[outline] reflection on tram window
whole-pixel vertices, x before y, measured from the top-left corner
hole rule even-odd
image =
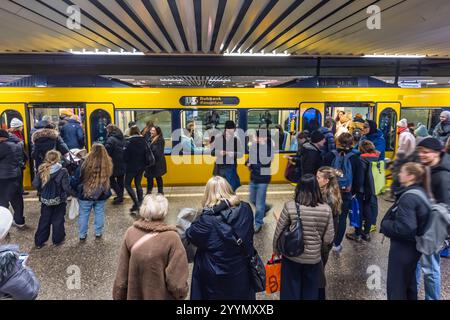
[[[192,110],[185,110],[181,111],[181,128],[183,129],[184,141],[190,140],[190,153],[200,153],[208,148],[210,144],[214,141],[215,137],[223,133],[224,126],[226,121],[231,120],[238,124],[238,115],[236,110],[222,110],[218,109],[208,110],[203,109],[201,110],[194,109]]]
[[[260,110],[249,110],[247,116],[247,129],[254,129],[265,128],[278,130],[278,147],[280,151],[296,151],[295,136],[298,131],[298,110],[293,109],[289,110],[283,109],[270,109],[264,110],[258,109]]]
[[[170,153],[172,146],[172,142],[171,138],[172,132],[172,112],[168,110],[141,109],[137,110],[116,110],[116,124],[126,136],[129,130],[132,125],[136,125],[141,131],[145,128],[147,123],[150,121],[156,126],[160,127],[162,131],[165,142],[165,154]]]
[[[111,117],[107,111],[100,109],[96,109],[91,115],[89,120],[90,124],[91,144],[98,143],[104,144],[106,142],[107,134],[106,129],[107,125],[111,123]]]
[[[333,130],[336,137],[345,132],[357,135],[361,135],[364,125],[365,120],[369,119],[373,119],[374,109],[374,104],[366,102],[331,102],[325,104],[325,118],[330,117],[335,120],[335,126]]]
[[[407,119],[407,123],[414,123],[416,129],[422,124],[427,128],[429,135],[432,135],[433,131],[436,126],[440,121],[440,113],[444,110],[441,108],[402,108],[401,113],[401,118]]]
[[[302,119],[302,126],[303,130],[308,130],[310,133],[320,128],[321,126],[322,120],[321,113],[319,110],[312,108],[306,110],[303,114]]]
[[[386,143],[386,151],[395,151],[396,135],[396,131],[397,115],[394,109],[390,108],[386,108],[380,113],[378,125],[384,136]]]

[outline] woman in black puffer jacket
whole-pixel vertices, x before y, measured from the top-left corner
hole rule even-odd
[[[167,173],[167,167],[164,152],[165,143],[161,129],[161,128],[156,126],[151,128],[150,132],[151,136],[150,145],[151,150],[155,159],[155,164],[146,168],[147,186],[147,194],[151,194],[153,187],[153,180],[156,179],[158,189],[158,193],[163,194],[163,181],[162,176]]]
[[[113,162],[113,174],[110,179],[110,183],[111,187],[116,194],[116,198],[114,199],[113,204],[119,204],[123,202],[124,188],[124,179],[126,168],[124,160],[124,149],[126,141],[125,140],[122,131],[116,126],[112,124],[109,124],[106,129],[107,131],[107,139],[105,145],[107,151]]]

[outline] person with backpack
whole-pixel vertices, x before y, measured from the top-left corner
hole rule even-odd
[[[114,206],[115,205],[123,203],[124,189],[124,182],[126,167],[124,160],[124,154],[125,140],[122,131],[116,125],[110,124],[106,127],[107,133],[107,139],[105,143],[105,147],[109,155],[112,159],[113,163],[113,173],[110,179],[110,184],[116,195],[113,201]]]
[[[61,164],[61,155],[58,151],[50,150],[47,153],[43,163],[39,166],[38,172],[33,181],[33,185],[37,190],[41,206],[41,214],[37,230],[35,234],[35,245],[38,250],[44,246],[50,235],[50,230],[52,227],[52,241],[55,246],[59,246],[64,242],[65,236],[65,229],[64,227],[67,201],[67,196],[76,196],[76,192],[70,187],[69,176],[68,172]]]
[[[131,214],[139,211],[139,207],[143,200],[143,192],[141,184],[142,179],[145,169],[148,165],[148,157],[150,150],[147,142],[144,137],[141,136],[139,128],[136,126],[130,127],[130,136],[127,140],[124,149],[124,161],[126,165],[125,182],[125,188],[133,201],[133,205],[130,210]],[[133,190],[132,185],[133,180],[136,188],[136,192]]]
[[[372,120],[366,120],[363,127],[363,132],[362,130],[363,135],[360,140],[358,145],[355,146],[355,151],[357,152],[359,145],[362,141],[367,140],[371,141],[375,146],[375,148],[380,154],[379,160],[384,161],[385,157],[386,142],[382,131],[377,127],[377,123]]]
[[[338,229],[338,223],[342,208],[342,199],[338,179],[341,176],[342,172],[331,167],[322,167],[317,171],[316,177],[320,188],[324,203],[328,204],[331,209],[333,218],[333,228],[336,232]],[[322,246],[321,255],[322,262],[321,281],[319,288],[319,300],[326,300],[326,284],[325,267],[329,257],[329,253],[333,246],[333,242],[326,246]]]
[[[335,124],[334,120],[330,117],[329,117],[325,119],[324,127],[320,128],[319,130],[324,134],[326,142],[323,147],[322,150],[322,154],[324,155],[336,149],[336,147],[334,135],[332,131]]]
[[[376,220],[378,213],[378,200],[376,194],[374,177],[372,169],[372,165],[379,162],[379,152],[375,150],[375,146],[371,141],[365,140],[359,146],[361,166],[363,175],[362,180],[362,191],[359,195],[360,208],[361,216],[360,227],[356,227],[354,233],[347,233],[345,238],[358,242],[362,240],[369,242],[371,240],[370,233],[371,225],[376,224]]]
[[[250,205],[238,198],[227,181],[219,176],[214,176],[207,182],[202,203],[203,210],[199,217],[193,221],[191,225],[185,232],[186,239],[197,247],[192,274],[191,292],[190,300],[256,300],[255,290],[251,277],[249,256],[243,254],[243,250],[251,253],[253,249],[254,223],[253,213]],[[242,243],[238,246],[236,236],[240,237]]]
[[[52,123],[47,123],[46,127],[38,130],[32,134],[32,151],[31,156],[34,161],[35,171],[36,172],[44,160],[47,152],[51,150],[56,150],[60,152],[63,157],[69,152],[69,148],[63,140],[59,135],[57,130],[53,129],[54,127]]]
[[[304,250],[297,256],[290,257],[283,255],[281,266],[281,281],[280,300],[317,300],[319,297],[319,291],[322,267],[321,256],[322,247],[328,247],[333,241],[334,236],[333,217],[332,211],[328,204],[324,203],[318,182],[315,176],[311,174],[307,174],[302,176],[296,188],[294,200],[286,202],[278,220],[273,239],[273,252],[280,255],[279,239],[283,231],[289,227],[291,231],[300,217],[302,232],[302,237],[304,245]]]
[[[165,142],[161,128],[157,126],[150,128],[151,140],[146,142],[150,143],[151,153],[152,151],[154,158],[154,164],[146,168],[145,175],[147,179],[147,194],[151,194],[153,189],[153,183],[155,179],[156,181],[159,194],[164,194],[163,187],[163,181],[162,176],[167,173],[167,167],[164,150],[165,146]]]
[[[362,168],[358,153],[353,151],[353,136],[349,133],[342,133],[337,140],[337,149],[325,156],[324,161],[324,165],[334,168],[342,172],[342,176],[338,176],[338,181],[341,192],[342,202],[342,209],[339,218],[339,223],[334,242],[333,250],[339,253],[342,249],[342,241],[345,234],[347,223],[347,219],[352,202],[352,198],[358,195],[361,190],[363,180]]]
[[[188,263],[185,250],[175,227],[163,223],[168,211],[168,200],[162,195],[146,195],[140,209],[140,219],[136,221],[127,230],[121,246],[117,271],[113,287],[113,300],[182,300],[188,295],[188,278],[189,274]]]
[[[435,138],[424,138],[417,146],[417,151],[420,163],[425,166],[430,171],[431,179],[431,193],[435,203],[441,203],[450,206],[450,155],[443,152],[443,146],[439,140]],[[421,269],[424,275],[425,289],[425,300],[439,300],[441,295],[441,285],[440,256],[439,252],[428,255],[423,255],[420,262],[421,266],[417,269]],[[418,282],[420,282],[420,271],[418,271]]]
[[[95,237],[100,238],[102,237],[104,225],[105,206],[107,199],[111,196],[110,185],[110,178],[113,172],[113,163],[104,146],[100,144],[94,144],[90,152],[87,156],[80,168],[78,168],[75,175],[71,180],[71,187],[77,192],[77,196],[79,203],[79,211],[78,230],[80,242],[86,240],[88,229],[89,219],[91,210],[93,209],[94,215]]]
[[[301,172],[302,175],[307,174],[311,174],[316,175],[317,171],[322,165],[323,162],[322,157],[322,149],[326,142],[324,134],[321,131],[317,130],[312,132],[310,138],[310,142],[303,144],[300,156]]]
[[[390,239],[390,244],[387,277],[387,296],[388,300],[417,300],[416,268],[421,255],[416,246],[416,239],[424,234],[430,215],[430,209],[428,204],[415,193],[421,193],[425,199],[428,197],[426,190],[427,182],[426,172],[423,166],[419,164],[410,162],[403,165],[399,175],[400,182],[404,188],[402,191],[396,194],[396,201],[393,205],[387,212],[381,223],[381,227],[380,232]]]

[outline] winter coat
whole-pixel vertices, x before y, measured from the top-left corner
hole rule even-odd
[[[301,170],[302,175],[307,174],[316,174],[319,168],[322,166],[323,162],[322,157],[321,150],[312,143],[308,142],[303,144],[300,156]]]
[[[69,151],[68,147],[61,138],[56,130],[52,129],[40,129],[33,133],[32,138],[33,147],[32,150],[32,157],[35,162],[35,169],[39,168],[44,159],[47,152],[54,149],[58,151],[63,155],[67,154]]]
[[[165,140],[161,137],[159,137],[155,142],[151,143],[150,148],[155,158],[155,163],[153,166],[147,167],[146,172],[146,176],[149,177],[160,177],[167,173],[167,167],[164,152]]]
[[[441,157],[441,162],[436,166],[431,168],[431,190],[435,199],[437,203],[445,203],[450,206],[450,155],[448,154],[442,153]]]
[[[247,252],[251,253],[253,249],[254,222],[252,209],[248,203],[242,202],[236,207],[230,209],[223,202],[212,209],[204,209],[203,213],[190,226],[185,233],[187,240],[197,247],[192,274],[191,299],[196,300],[223,300],[227,299],[242,300],[255,300],[255,293],[251,282],[249,261],[238,246],[232,232],[231,226],[240,238]]]
[[[411,155],[415,150],[416,146],[416,140],[414,136],[410,131],[406,129],[406,130],[400,133],[399,138],[399,142],[397,152],[397,154],[402,153],[406,155],[407,156]]]
[[[361,170],[363,174],[362,179],[360,179],[361,183],[362,191],[364,199],[370,199],[371,196],[376,195],[375,190],[374,178],[372,172],[372,162],[376,162],[379,161],[379,155],[376,153],[372,154],[361,154],[360,156],[361,166]]]
[[[50,199],[54,199],[54,205],[58,204],[63,203],[67,201],[68,196],[77,196],[77,194],[70,186],[69,174],[66,168],[64,168],[59,164],[55,164],[57,165],[53,165],[50,171],[50,179],[44,187],[42,184],[42,180],[39,174],[36,174],[32,183],[34,188],[38,191],[39,198],[44,188],[53,180],[56,181],[57,187],[57,194],[49,195]],[[52,205],[51,204],[43,202],[44,204],[48,205]],[[42,199],[39,200],[42,202]]]
[[[381,223],[380,232],[386,236],[394,240],[401,241],[416,242],[415,237],[423,235],[431,212],[427,204],[421,199],[415,195],[411,194],[406,194],[402,196],[406,191],[413,189],[417,189],[424,192],[424,189],[417,185],[413,185],[403,189],[401,192],[396,194],[396,201],[390,209],[388,210]]]
[[[351,192],[352,195],[363,192],[364,178],[363,170],[360,159],[359,154],[360,153],[356,153],[350,157],[350,160],[352,168],[352,174],[353,178]],[[323,166],[332,166],[333,160],[335,159],[335,155],[332,153],[328,153],[324,158]],[[349,192],[342,193],[343,199],[347,199],[351,197]],[[338,148],[337,150],[339,153],[343,152],[347,153],[355,150],[346,150]]]
[[[306,264],[318,264],[321,260],[321,252],[323,247],[328,247],[333,241],[335,233],[331,208],[326,204],[320,204],[315,207],[300,206],[300,217],[302,224],[303,230],[304,252],[300,255],[296,257],[285,257],[288,259],[297,263]],[[288,201],[284,205],[283,209],[278,220],[273,239],[273,251],[278,252],[277,244],[280,236],[286,226],[290,225],[292,229],[296,222],[297,216],[296,202],[292,201]]]
[[[85,139],[84,132],[81,126],[80,122],[73,119],[68,119],[66,124],[61,128],[60,134],[63,140],[67,145],[69,149],[82,149],[85,145]]]
[[[147,146],[147,143],[144,137],[135,135],[128,138],[125,144],[124,151],[124,161],[126,165],[126,173],[137,173],[141,171],[144,171],[147,163],[147,158],[146,160],[147,154],[146,150]]]
[[[14,143],[14,142],[5,141],[0,143],[0,179],[12,179],[17,178],[21,176],[21,167],[23,156],[23,149],[21,144]]]
[[[103,201],[108,199],[112,194],[110,189],[106,190],[99,190],[99,194],[96,198],[91,197],[87,197],[84,195],[83,182],[83,177],[82,179],[83,173],[80,165],[75,172],[74,176],[71,177],[70,184],[71,188],[76,192],[76,196],[79,200],[86,201]]]
[[[9,135],[9,139],[7,141],[20,145],[22,149],[20,160],[20,166],[22,170],[25,170],[27,161],[29,160],[27,153],[25,150],[25,148],[24,141],[20,140],[17,136],[10,133]]]
[[[126,167],[124,160],[124,150],[126,142],[122,133],[120,132],[114,132],[108,136],[105,143],[105,147],[109,155],[112,159],[113,165],[113,176],[121,176],[125,175]]]
[[[184,299],[188,292],[188,264],[185,250],[175,227],[170,226],[158,221],[146,221],[142,219],[137,221],[127,230],[120,250],[118,268],[113,288],[113,300],[165,300]],[[152,233],[156,235],[137,244],[142,237]]]
[[[217,136],[214,140],[214,146],[211,151],[211,155],[217,157],[217,158],[213,175],[219,175],[224,176],[220,172],[223,168],[231,166],[236,167],[237,165],[237,159],[242,157],[244,153],[244,148],[240,141],[237,137],[233,137],[233,143],[230,138],[227,142],[224,133],[223,135]],[[220,155],[220,151],[227,151],[227,146],[229,151],[233,151],[233,155]],[[234,146],[234,150],[230,150],[231,146]]]
[[[334,136],[331,130],[325,127],[323,127],[319,130],[324,134],[326,141],[326,142],[322,151],[322,154],[325,154],[334,150],[336,150],[336,146]]]
[[[272,151],[272,146],[270,142],[266,145],[258,144],[254,144],[250,147],[249,154],[249,159],[247,160],[247,164],[250,170],[250,179],[252,183],[259,184],[266,184],[270,183],[271,177],[270,166],[271,168],[271,162],[273,158]],[[266,156],[261,159],[260,152],[265,152]],[[264,148],[267,150],[261,149],[259,148]]]
[[[437,124],[433,131],[433,135],[432,136],[440,141],[441,141],[442,145],[445,145],[447,141],[450,136],[450,120],[448,120],[444,122],[445,123],[440,122]]]
[[[386,142],[382,132],[379,128],[376,132],[371,134],[365,135],[361,138],[360,143],[365,140],[368,140],[375,144],[375,149],[380,152],[380,160],[384,160],[385,158]]]
[[[19,259],[19,247],[16,245],[4,245],[0,247],[0,300],[3,298],[11,298],[15,300],[35,300],[39,292],[40,285],[33,272],[29,267],[24,267]]]

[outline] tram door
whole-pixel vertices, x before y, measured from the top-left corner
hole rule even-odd
[[[25,104],[13,104],[7,103],[9,104],[0,104],[0,127],[11,132],[19,137],[23,137],[25,150],[28,150],[29,141],[28,138],[25,113]],[[24,187],[30,187],[31,185],[30,166],[27,166],[24,172]],[[11,123],[14,118],[20,120],[23,124],[23,128],[11,128]]]
[[[114,123],[114,105],[111,103],[86,103],[86,121],[88,130],[86,130],[87,134],[87,145],[89,150],[93,143],[98,143],[105,144],[107,136],[106,130],[106,126],[111,123]]]
[[[300,105],[300,132],[304,130],[308,130],[310,132],[320,128],[323,124],[323,118],[325,110],[325,103],[309,102],[301,102]]]
[[[398,145],[397,131],[396,124],[399,119],[401,106],[400,102],[377,102],[376,105],[376,120],[379,128],[382,132],[384,136],[386,143],[386,150],[385,157],[390,159],[394,159],[395,153],[397,149]]]

